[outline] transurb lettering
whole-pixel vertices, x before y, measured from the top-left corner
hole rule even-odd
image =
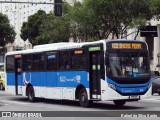
[[[75,82],[80,83],[81,77],[82,76],[78,75],[72,78],[68,78],[65,76],[60,76],[60,82]]]

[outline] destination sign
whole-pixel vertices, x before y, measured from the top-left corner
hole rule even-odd
[[[76,50],[75,49],[74,54],[83,54],[83,50]]]
[[[140,43],[112,43],[111,46],[113,49],[142,49],[142,44]]]

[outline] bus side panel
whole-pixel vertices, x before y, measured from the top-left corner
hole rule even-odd
[[[22,79],[22,75],[20,75],[22,74],[18,75],[18,86],[24,86],[23,80]]]
[[[46,72],[32,72],[31,75],[31,84],[34,86],[46,86]]]
[[[46,87],[47,85],[46,90],[46,98],[53,99],[62,99],[62,94],[61,93],[62,89],[57,87],[57,72],[53,71],[54,72],[47,72],[47,76]]]
[[[31,83],[31,85],[35,86],[39,86],[43,87],[41,86],[46,87],[44,86],[51,87],[56,87],[57,85],[57,80],[56,82],[57,78],[57,73],[55,72],[46,72],[48,73],[44,72],[30,72],[32,73],[29,72],[27,73],[25,73],[25,78],[27,82]]]
[[[86,88],[87,91],[89,87],[89,82],[88,73],[85,71],[67,71],[65,72],[57,72],[57,86],[58,88],[62,88],[61,91],[62,89],[61,94],[61,99],[75,100],[73,99],[75,99],[75,95],[76,87],[81,84],[82,85]]]
[[[47,77],[46,86],[49,87],[56,87],[57,85],[57,72],[47,72]]]
[[[8,73],[6,74],[7,76],[7,86],[15,86],[15,73]]]
[[[46,98],[53,99],[62,99],[62,88],[54,87],[47,87],[46,90],[46,94],[47,92]]]
[[[88,73],[85,71],[67,71],[65,72],[58,72],[57,75],[57,87],[68,87],[75,88],[80,84],[82,84],[85,88],[89,88],[89,82]]]
[[[12,94],[16,94],[15,91],[15,73],[6,73],[6,86],[5,91]]]
[[[44,97],[45,99],[46,95],[46,72],[32,72],[31,75],[31,81],[30,81],[34,89],[35,95],[35,97]]]

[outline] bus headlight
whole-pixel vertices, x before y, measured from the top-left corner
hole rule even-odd
[[[115,85],[108,83],[108,86],[114,90],[116,90],[116,89]]]

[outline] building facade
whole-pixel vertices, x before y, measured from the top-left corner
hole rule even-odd
[[[160,21],[155,20],[157,19],[151,19],[153,20],[149,21],[149,25],[146,26],[146,30],[141,30],[138,36],[137,35],[137,40],[141,40],[146,42],[148,45],[149,53],[150,61],[151,71],[159,71],[160,74]],[[136,29],[130,29],[129,31],[128,29],[128,34],[130,33],[134,33],[129,36],[127,36],[127,39],[134,39],[134,38],[136,34],[137,33],[133,31],[136,31]]]
[[[13,45],[13,50],[14,48],[17,49],[22,49],[29,44],[31,44],[27,41],[25,41],[21,39],[20,34],[21,34],[20,32],[23,22],[26,22],[28,20],[28,16],[35,14],[38,10],[43,10],[47,12],[45,13],[48,13],[54,9],[54,4],[35,4],[36,2],[39,3],[52,3],[55,1],[53,0],[16,0],[13,1],[19,2],[29,2],[27,3],[0,3],[0,12],[7,15],[9,19],[10,23],[15,29],[16,33],[16,37],[15,41]],[[14,0],[6,0],[7,1],[12,1]],[[31,3],[32,2],[34,3]]]

